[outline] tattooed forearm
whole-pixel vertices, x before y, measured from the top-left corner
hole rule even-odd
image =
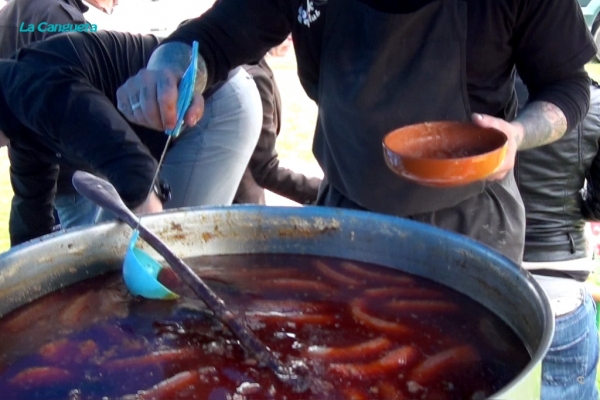
[[[535,101],[526,106],[515,120],[523,126],[523,136],[520,140],[519,150],[523,150],[540,146],[553,142],[563,136],[567,128],[567,121],[565,116],[561,109],[551,103],[540,101]]]
[[[150,70],[154,70],[166,68],[173,70],[180,76],[182,76],[190,62],[192,47],[186,44],[177,42],[171,42],[160,46],[154,51],[149,60],[147,68]],[[196,79],[195,90],[202,93],[206,87],[207,79],[207,71],[205,62],[201,55],[198,56],[198,70]]]

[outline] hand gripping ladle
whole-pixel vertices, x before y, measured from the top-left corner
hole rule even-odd
[[[141,222],[141,216],[131,236],[124,260],[123,269],[123,278],[128,289],[132,294],[151,299],[171,299],[179,297],[178,295],[167,288],[158,281],[158,276],[162,268],[161,264],[156,261],[141,249],[134,247],[139,237],[138,227]],[[197,72],[198,52],[198,42],[194,41],[192,47],[192,54],[190,63],[183,75],[178,88],[177,115],[177,121],[174,128],[166,131],[168,138],[159,161],[148,192],[150,194],[159,175],[160,169],[171,140],[179,135],[184,123],[184,116],[192,100]]]

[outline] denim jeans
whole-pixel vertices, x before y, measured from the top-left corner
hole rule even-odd
[[[261,99],[253,78],[241,67],[238,72],[223,86],[211,96],[205,105],[203,117],[196,126],[180,135],[172,148],[167,154],[160,174],[171,186],[174,196],[165,206],[170,209],[182,207],[204,205],[231,205],[251,156],[257,144],[262,125],[263,116]]]
[[[596,324],[596,306],[590,294],[586,293],[583,304],[571,313],[556,318],[555,334],[549,351],[543,361],[542,366],[542,400],[598,400],[598,394],[596,387],[596,365],[598,361],[599,342]]]
[[[195,126],[186,129],[176,138],[168,152],[161,168],[160,176],[171,185],[172,197],[165,205],[165,209],[207,205],[231,205],[246,167],[257,143],[262,124],[262,105],[259,93],[253,78],[241,67],[229,80],[206,101],[203,117]],[[87,205],[91,203],[80,195],[77,201],[67,201],[57,198],[56,205],[63,229],[89,222]],[[111,214],[91,204],[94,209],[92,221],[103,222],[114,218]],[[77,214],[84,212],[85,216],[77,218]],[[62,215],[70,216],[64,222]]]
[[[61,229],[77,226],[81,226],[93,224],[98,213],[98,207],[92,202],[83,196],[76,193],[72,194],[67,194],[57,195],[55,199],[55,206],[60,222]]]

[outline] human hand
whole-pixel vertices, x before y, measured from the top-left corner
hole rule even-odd
[[[504,133],[508,139],[508,146],[506,155],[504,160],[494,173],[486,179],[492,181],[503,179],[507,174],[513,170],[515,164],[516,154],[524,135],[523,126],[520,124],[513,124],[498,118],[483,114],[472,114],[472,121],[478,126],[486,128],[494,128]]]
[[[132,210],[136,214],[146,214],[157,213],[163,211],[163,206],[161,201],[157,195],[154,191],[152,191],[145,202],[140,205]]]
[[[128,79],[117,91],[118,108],[127,120],[135,124],[162,131],[174,128],[177,121],[177,110],[178,88],[183,72],[177,72],[173,69],[167,68],[155,69],[157,70],[142,69],[134,76]],[[204,111],[204,100],[201,92],[195,91],[190,106],[184,116],[184,123],[188,126],[194,126],[202,116]]]

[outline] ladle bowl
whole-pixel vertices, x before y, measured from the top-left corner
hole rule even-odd
[[[129,291],[134,295],[150,299],[159,299],[164,300],[175,299],[179,297],[178,295],[167,288],[158,280],[158,276],[163,266],[143,250],[134,247],[139,237],[139,232],[136,228],[132,234],[124,259],[122,272],[124,281]]]

